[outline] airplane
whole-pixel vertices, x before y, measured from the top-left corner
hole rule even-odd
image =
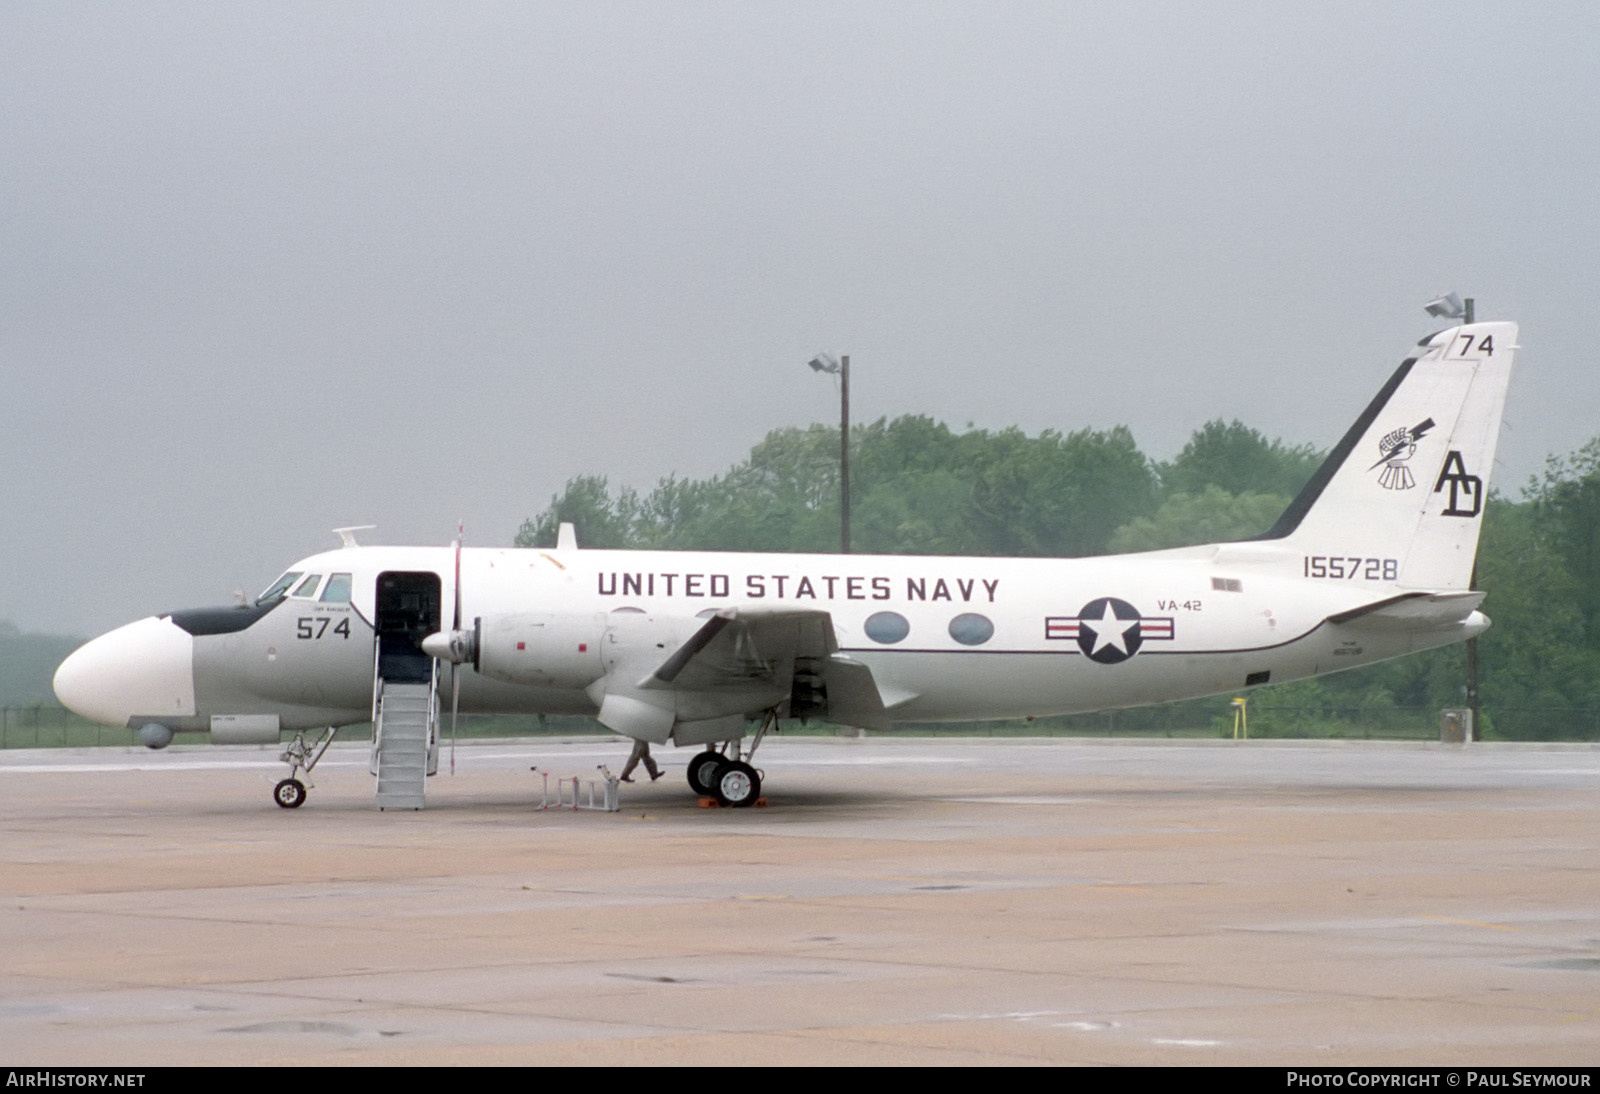
[[[1377,393],[1273,527],[1253,539],[1114,556],[1064,559],[601,550],[580,548],[569,524],[553,549],[362,546],[344,529],[342,547],[298,560],[253,602],[148,616],[94,639],[66,658],[53,679],[61,703],[89,720],[136,729],[141,743],[161,749],[180,731],[206,731],[212,743],[276,743],[293,732],[275,802],[290,809],[305,802],[310,774],[340,725],[372,721],[379,808],[422,808],[425,776],[436,770],[445,693],[453,711],[589,716],[626,739],[700,749],[687,766],[691,789],[738,808],[758,801],[764,775],[751,762],[764,737],[784,720],[813,718],[878,730],[900,723],[1007,719],[1086,712],[1218,694],[1338,671],[1472,638],[1490,626],[1471,578],[1517,334],[1514,322],[1475,322],[1426,336]]]

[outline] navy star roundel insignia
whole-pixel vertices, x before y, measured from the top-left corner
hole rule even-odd
[[[1099,597],[1087,603],[1076,617],[1046,617],[1046,639],[1075,640],[1084,655],[1100,664],[1115,664],[1127,660],[1136,654],[1147,640],[1171,640],[1175,634],[1173,617],[1145,617],[1130,602],[1114,597]]]

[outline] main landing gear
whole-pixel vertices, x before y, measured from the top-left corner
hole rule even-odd
[[[778,721],[775,711],[767,711],[749,748],[741,753],[739,740],[727,742],[720,749],[710,748],[694,757],[688,765],[688,783],[697,795],[714,797],[722,807],[752,807],[760,797],[761,773],[749,763],[769,727],[774,729]]]
[[[307,784],[311,784],[310,773],[332,742],[336,732],[336,727],[329,727],[314,741],[308,743],[304,731],[297,732],[295,737],[280,756],[280,761],[289,763],[291,767],[290,776],[278,782],[273,790],[273,799],[280,807],[288,809],[297,808],[304,803],[308,795]],[[296,776],[303,767],[307,777],[304,783]]]

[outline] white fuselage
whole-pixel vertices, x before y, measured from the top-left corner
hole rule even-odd
[[[1353,633],[1327,617],[1398,592],[1379,559],[1342,559],[1335,562],[1289,554],[1279,543],[1244,543],[1079,560],[528,549],[464,549],[461,554],[462,619],[512,614],[542,617],[571,662],[560,673],[493,679],[463,665],[463,712],[591,714],[598,708],[590,686],[608,668],[606,639],[620,623],[646,627],[665,657],[718,608],[779,606],[828,612],[840,653],[868,665],[891,720],[918,722],[981,720],[1073,713],[1218,693],[1343,669],[1462,639],[1487,625],[1481,614],[1452,627]],[[210,728],[221,718],[276,714],[283,729],[366,720],[373,702],[375,583],[384,572],[435,573],[440,582],[440,628],[450,627],[455,555],[448,547],[343,548],[302,559],[293,572],[351,576],[348,603],[289,595],[242,630],[190,636],[165,616],[141,620],[91,643],[65,664],[57,684],[65,702],[99,720],[122,725],[157,719],[178,728]]]

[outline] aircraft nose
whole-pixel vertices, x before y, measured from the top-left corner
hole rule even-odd
[[[149,617],[118,628],[81,646],[59,666],[52,685],[61,704],[83,717],[105,725],[128,726],[135,718],[141,722],[194,715],[193,637],[166,618]]]

